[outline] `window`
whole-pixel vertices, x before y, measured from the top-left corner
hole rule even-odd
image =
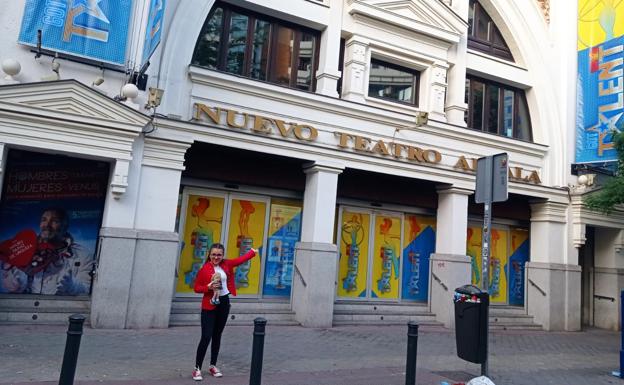
[[[466,114],[466,121],[469,128],[528,141],[532,140],[530,119],[524,91],[481,79],[468,77],[466,81],[466,98],[468,105],[468,110]]]
[[[513,57],[500,32],[490,17],[482,7],[478,1],[474,0],[470,0],[469,17],[468,44],[469,47],[482,52],[508,60],[513,61]]]
[[[318,32],[218,2],[205,22],[195,48],[192,64],[255,79],[313,92],[315,85],[315,74],[318,63],[319,34]]]
[[[417,95],[419,75],[417,71],[380,61],[372,58],[370,69],[368,96],[391,100],[416,105],[418,101]]]

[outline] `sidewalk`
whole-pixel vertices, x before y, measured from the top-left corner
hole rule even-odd
[[[406,384],[404,376],[407,344],[407,326],[353,326],[328,329],[311,329],[293,326],[267,326],[264,349],[262,383],[266,385],[310,385],[314,384],[383,385]],[[590,330],[576,333],[558,333],[515,331],[493,331],[490,337],[490,376],[497,385],[522,385],[551,384],[555,385],[624,384],[624,380],[610,376],[611,371],[619,368],[620,333],[599,330]],[[177,327],[166,329],[140,330],[103,330],[86,328],[82,338],[75,385],[175,385],[196,383],[190,379],[200,327]],[[0,326],[0,384],[29,385],[57,384],[59,376],[66,336],[65,326]],[[439,385],[440,381],[465,382],[480,374],[480,366],[456,358],[454,332],[438,327],[421,327],[419,332],[417,384],[422,385]],[[202,383],[228,385],[249,383],[253,326],[227,326],[223,338],[219,365],[225,376],[219,379],[206,377]]]

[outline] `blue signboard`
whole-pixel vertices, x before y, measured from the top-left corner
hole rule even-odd
[[[132,0],[27,0],[19,38],[19,42],[27,45],[36,46],[38,42],[38,31],[41,30],[41,47],[50,50],[88,58],[99,61],[122,65],[125,64],[129,22],[132,6]]]
[[[611,162],[617,160],[617,156],[613,141],[613,133],[624,130],[624,93],[621,87],[624,83],[623,70],[624,48],[624,36],[620,36],[593,47],[578,51],[578,66],[576,138],[576,163],[605,162]]]
[[[149,59],[155,50],[159,43],[161,38],[161,33],[163,26],[164,13],[166,5],[166,0],[151,0],[149,13],[142,56],[142,65],[144,65]]]

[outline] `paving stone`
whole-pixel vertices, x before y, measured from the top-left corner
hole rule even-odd
[[[269,385],[310,385],[314,384],[383,385],[404,384],[407,337],[407,326],[340,326],[329,329],[266,325],[262,383]],[[551,384],[556,385],[623,384],[622,380],[609,375],[619,365],[620,333],[591,329],[584,332],[492,331],[490,337],[490,376],[497,385],[522,385]],[[167,329],[133,330],[101,330],[86,327],[82,338],[75,385],[138,385],[147,384],[164,385],[191,384],[190,376],[200,327],[175,327]],[[58,383],[66,336],[66,327],[42,325],[13,325],[0,327],[0,385],[46,385]],[[464,382],[480,374],[480,366],[461,360],[456,356],[454,331],[435,326],[420,326],[418,341],[418,385],[439,385],[441,380]],[[225,376],[217,381],[222,385],[248,384],[253,334],[253,325],[239,326],[229,325],[225,329],[219,363]],[[213,378],[205,378],[204,383],[215,383]]]

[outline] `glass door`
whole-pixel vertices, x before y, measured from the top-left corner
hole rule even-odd
[[[263,247],[265,238],[266,228],[268,224],[267,207],[268,200],[250,196],[240,196],[230,196],[229,203],[230,208],[228,218],[226,242],[225,247],[226,258],[231,259],[244,255],[252,248],[257,248],[261,256],[264,252]],[[261,258],[254,258],[236,267],[235,272],[235,283],[238,295],[259,296],[262,272]]]
[[[339,241],[338,279],[337,296],[342,298],[349,299],[361,298],[364,299],[368,297],[368,284],[367,280],[371,215],[369,212],[359,210],[350,208],[341,208],[337,234]]]
[[[183,195],[180,219],[180,226],[181,246],[176,284],[176,293],[194,293],[194,286],[196,275],[206,260],[210,245],[217,242],[222,242],[222,225],[226,210],[226,195],[222,194],[200,190],[187,189]]]
[[[524,284],[525,264],[529,259],[529,233],[528,229],[497,225],[492,227],[489,274],[488,273],[490,299],[491,303],[500,304],[524,305]],[[482,226],[472,222],[467,229],[467,254],[471,257],[472,284],[481,287],[482,276]]]
[[[237,194],[194,188],[185,188],[181,198],[178,230],[181,238],[179,259],[175,286],[177,295],[194,295],[194,284],[197,273],[206,260],[210,245],[217,242],[225,244],[226,258],[235,258],[244,254],[252,247],[258,249],[261,257],[252,259],[235,269],[235,282],[238,294],[249,297],[279,297],[289,299],[291,291],[295,246],[300,239],[302,212],[302,201],[247,194]]]
[[[339,253],[337,298],[341,299],[386,300],[397,302],[402,300],[411,301],[428,301],[429,266],[430,254],[435,250],[435,217],[416,214],[405,214],[397,212],[386,212],[342,206],[339,211],[338,230]]]
[[[370,297],[397,300],[399,297],[400,268],[402,224],[402,215],[398,214],[382,213],[375,213],[374,218],[373,237],[372,241],[373,245],[373,249],[371,255],[372,260],[371,267],[370,293]]]

